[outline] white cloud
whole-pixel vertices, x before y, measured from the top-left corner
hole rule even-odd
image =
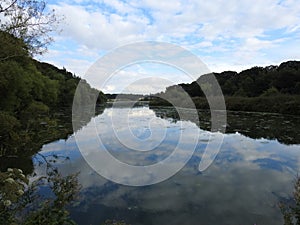
[[[52,48],[49,55],[45,55],[44,58],[50,57],[54,50],[64,52],[60,56],[50,62],[61,65],[63,61],[67,63],[66,68],[74,70],[73,72],[83,74],[83,69],[75,66],[71,55],[63,55],[68,51],[75,51],[78,56],[82,55],[85,60],[92,62],[96,61],[100,55],[111,49],[127,43],[148,40],[166,41],[181,45],[196,53],[202,59],[208,59],[207,65],[216,64],[216,67],[243,68],[252,65],[279,62],[291,57],[300,58],[299,54],[292,50],[298,48],[300,33],[300,5],[297,0],[284,0],[279,2],[270,0],[255,2],[248,0],[243,1],[233,0],[223,1],[219,0],[205,1],[190,0],[186,1],[136,0],[131,1],[111,0],[68,0],[50,5],[59,13],[65,16],[66,20],[62,25],[63,31],[57,43],[69,41],[73,43],[67,50],[57,46]]]
[[[81,5],[61,4],[53,6],[59,13],[65,15],[67,24],[65,28],[65,33],[83,43],[89,46],[100,48],[109,48],[113,47],[117,44],[144,39],[158,37],[162,35],[167,38],[184,38],[192,35],[211,40],[215,40],[220,36],[227,38],[252,38],[264,34],[265,31],[273,29],[290,28],[290,32],[297,29],[299,20],[299,11],[293,12],[294,5],[291,2],[286,5],[280,5],[272,0],[265,1],[253,4],[253,1],[243,1],[231,0],[224,4],[220,0],[202,2],[198,1],[189,1],[188,3],[181,1],[172,2],[147,0],[143,1],[134,1],[130,3],[115,0],[113,1],[99,1],[112,8],[98,7],[90,3],[89,7]],[[91,11],[90,6],[94,6]]]
[[[136,40],[139,36],[143,36],[142,32],[145,26],[148,22],[147,19],[134,14],[123,17],[122,14],[110,13],[100,8],[95,7],[92,11],[87,7],[79,5],[72,5],[63,3],[61,4],[52,6],[58,14],[61,14],[65,16],[65,23],[62,25],[63,31],[62,35],[66,37],[74,40],[80,44],[86,45],[88,48],[95,49],[104,49],[106,50],[115,47],[120,44]]]
[[[140,79],[135,82],[132,83],[127,85],[123,90],[122,92],[127,93],[139,93],[143,94],[156,93],[163,91],[165,91],[165,87],[170,86],[176,84],[172,82],[172,81],[161,78],[155,77],[145,77],[147,78]]]
[[[106,93],[114,91],[118,93],[136,93],[143,94],[156,93],[164,90],[168,86],[176,84],[174,80],[181,82],[190,82],[193,80],[182,72],[176,69],[162,64],[150,63],[142,63],[140,64],[136,64],[119,71],[113,74],[103,87],[96,86]]]

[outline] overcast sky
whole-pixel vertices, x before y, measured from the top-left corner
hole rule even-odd
[[[122,0],[48,0],[48,6],[55,9],[58,15],[63,15],[65,19],[61,25],[62,31],[59,35],[55,35],[55,41],[49,48],[49,52],[38,59],[54,64],[59,67],[63,67],[79,76],[83,77],[89,67],[102,56],[109,51],[122,45],[139,41],[162,41],[180,45],[198,56],[208,67],[210,71],[219,72],[226,70],[234,70],[239,71],[256,65],[263,66],[274,64],[289,60],[300,60],[300,0],[229,0],[225,1],[219,0],[134,0],[130,1]],[[153,85],[149,85],[149,79],[142,79],[146,77],[152,78],[158,76],[176,83],[181,82],[189,82],[188,78],[181,72],[173,68],[166,69],[164,65],[141,64],[132,66],[118,72],[114,76],[102,89],[105,92],[120,92],[125,89],[138,93],[148,93],[163,90],[168,82],[153,81]],[[127,86],[134,81],[130,88]]]

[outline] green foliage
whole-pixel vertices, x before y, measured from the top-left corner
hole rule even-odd
[[[85,80],[81,80],[80,78],[69,72],[64,69],[59,69],[52,65],[45,63],[41,63],[37,61],[34,61],[36,67],[41,73],[45,75],[52,80],[55,80],[58,88],[55,94],[57,96],[57,100],[54,105],[59,106],[65,106],[69,107],[72,105],[74,96],[78,83],[81,81],[83,85],[83,93],[80,93],[81,95],[86,94],[89,96],[89,92],[93,96],[98,96],[97,103],[101,104],[105,103],[107,99],[103,92],[97,90],[91,87]],[[90,101],[97,101],[93,97]]]
[[[19,114],[20,118],[19,120],[11,113],[3,111],[0,111],[0,157],[14,157],[21,156],[23,157],[30,156],[35,153],[41,148],[43,144],[55,140],[59,138],[66,138],[68,134],[72,133],[72,127],[66,126],[59,127],[57,122],[59,118],[49,118],[48,113],[49,108],[41,102],[33,102]],[[68,121],[62,121],[58,123],[63,125],[63,124],[68,122]],[[63,118],[69,120],[70,123],[71,118]]]
[[[238,111],[272,112],[286,114],[300,115],[300,96],[284,95],[276,93],[276,95],[272,95],[248,98],[250,97],[226,97],[225,100],[227,110]]]
[[[234,96],[247,97],[247,93],[242,87],[238,89],[234,94]]]
[[[264,68],[260,67],[254,67],[250,69],[243,71],[239,73],[228,71],[220,73],[214,73],[215,76],[225,96],[257,97],[261,95],[269,89],[275,87],[280,93],[285,94],[299,94],[300,80],[300,62],[296,61],[290,61],[283,63],[279,66],[269,66]],[[192,97],[203,97],[204,95],[199,86],[196,82],[189,84],[178,84]],[[205,83],[205,79],[210,75],[208,74],[200,77],[197,81],[200,85]],[[205,85],[201,88],[207,88]],[[166,93],[170,90],[168,87]]]
[[[262,93],[264,94],[260,95],[263,97],[275,96],[279,94],[280,94],[280,93],[277,88],[276,88],[272,86],[273,87],[271,87]]]
[[[298,177],[295,182],[294,186],[293,199],[293,203],[291,204],[286,204],[281,202],[279,205],[280,208],[283,216],[284,218],[284,225],[299,225],[300,223],[300,178]]]
[[[57,128],[57,119],[51,116],[59,107],[66,106],[70,112],[75,90],[80,79],[65,69],[59,69],[49,64],[38,62],[30,57],[34,54],[39,54],[45,51],[48,43],[53,39],[48,35],[55,27],[57,20],[53,11],[46,13],[45,9],[46,5],[43,0],[32,1],[28,0],[5,0],[0,2],[0,44],[1,48],[0,55],[0,153],[1,161],[8,159],[26,158],[39,150],[44,143],[63,137],[72,131],[72,127]],[[20,224],[27,225],[40,224],[61,225],[74,223],[69,217],[66,206],[74,201],[79,188],[76,174],[63,177],[54,168],[49,169],[47,165],[47,176],[39,178],[29,184],[28,180],[22,170],[9,168],[4,172],[0,172],[0,224]],[[46,196],[39,196],[39,186],[46,186],[50,188],[54,197],[45,199]],[[95,100],[99,103],[104,103],[107,99],[101,91]],[[86,93],[99,93],[86,83],[85,87]]]
[[[0,172],[0,223],[3,224],[18,224],[15,221],[14,214],[16,213],[17,209],[16,205],[24,194],[24,191],[27,186],[29,181],[28,180],[23,173],[23,171],[19,169],[16,169],[8,168],[6,172]]]
[[[0,172],[0,224],[16,224],[25,225],[46,224],[55,225],[76,224],[69,218],[69,214],[66,209],[66,206],[73,202],[76,198],[79,189],[79,185],[77,179],[77,174],[62,177],[60,173],[54,168],[48,165],[47,176],[38,178],[29,184],[29,182],[22,170],[14,168],[15,169],[8,168],[6,172]],[[45,186],[50,188],[54,197],[45,199],[45,196],[40,196],[38,192],[38,187]]]
[[[51,115],[60,108],[67,107],[71,113],[71,108],[76,88],[80,80],[80,78],[69,72],[64,69],[59,69],[52,65],[45,63],[41,63],[31,58],[23,41],[5,32],[0,31],[0,45],[4,47],[0,54],[0,128],[3,133],[0,137],[0,155],[29,155],[34,152],[39,150],[42,145],[46,141],[54,140],[73,131],[71,127],[63,131],[57,129],[55,120]],[[102,103],[106,102],[106,98],[104,94],[93,88],[84,80],[84,94],[92,93],[96,98],[90,100],[98,103]]]
[[[234,85],[233,81],[228,79],[229,80],[225,80],[227,81],[223,84],[222,89],[224,95],[229,95],[229,96],[233,95],[237,92],[237,88],[235,84]]]
[[[52,9],[52,11],[46,10],[46,2],[42,0],[2,0],[0,3],[0,29],[6,32],[23,41],[26,47],[31,54],[40,54],[44,52],[47,48],[47,46],[52,40],[50,33],[56,30],[58,24],[60,20],[59,20]],[[13,57],[16,55],[12,52],[9,56]]]
[[[71,106],[76,88],[80,80],[81,79],[64,69],[59,69],[47,63],[41,63],[29,57],[28,51],[24,48],[24,43],[20,40],[0,30],[0,45],[5,46],[4,51],[1,51],[0,56],[0,106],[2,110],[12,112],[20,112],[29,107],[34,102],[40,102],[47,106],[51,109],[60,106]],[[101,91],[98,98],[98,103],[103,103],[107,100],[105,96]],[[89,84],[85,82],[86,92],[99,92],[95,89],[91,88]],[[17,57],[10,57],[12,52],[16,52]]]
[[[37,199],[35,192],[29,193],[29,199],[32,199],[28,203],[29,206],[25,205],[28,207],[35,203],[34,210],[23,217],[21,224],[27,225],[42,224],[61,225],[72,224],[76,224],[69,218],[69,214],[65,207],[74,201],[79,190],[79,185],[77,179],[77,174],[63,177],[56,171],[52,171],[54,172],[48,173],[48,178],[43,178],[38,180],[39,182],[32,185],[42,185],[41,182],[47,182],[53,193],[55,197],[51,199],[44,200],[39,202],[32,202],[32,200]],[[36,188],[34,186],[30,189]]]
[[[24,190],[27,184],[28,184],[28,180],[23,173],[23,171],[19,169],[14,169],[8,168],[6,172],[4,172],[0,173],[0,182],[1,184],[0,189],[1,195],[0,197],[1,207],[5,206],[8,207],[13,203],[17,202],[20,196],[24,195]],[[8,200],[11,204],[5,204]]]
[[[293,114],[300,115],[300,62],[296,61],[289,61],[277,66],[269,66],[264,68],[260,67],[254,67],[239,73],[228,71],[214,74],[222,90],[225,97],[226,108],[229,110],[241,111],[273,112],[278,113]],[[150,103],[151,106],[158,106],[160,105],[167,106],[171,104],[158,98],[159,97],[169,96],[167,97],[174,102],[181,102],[182,107],[184,107],[185,101],[181,98],[176,91],[181,86],[190,96],[198,109],[209,109],[209,106],[205,97],[204,93],[211,89],[207,83],[210,74],[200,76],[197,81],[190,84],[181,84],[168,87],[164,93],[157,94],[151,98]],[[212,95],[214,95],[214,90],[211,90]]]
[[[40,116],[44,114],[49,112],[49,107],[41,102],[33,101],[22,111],[22,115],[25,116],[24,114],[28,114],[28,116],[35,117]]]
[[[19,134],[17,133],[21,126],[20,122],[14,117],[8,113],[0,110],[0,156],[6,155],[7,154],[11,154],[16,152],[18,144],[21,140]]]
[[[287,95],[277,94],[275,98],[274,95],[268,96],[255,97],[249,98],[251,97],[231,96],[225,97],[226,109],[232,111],[240,111],[257,112],[261,112],[280,113],[285,114],[300,115],[300,96],[292,95]],[[209,109],[209,105],[205,97],[193,97],[192,99],[197,109]],[[150,102],[150,106],[171,106],[171,103],[157,97],[153,97]],[[181,103],[182,107],[186,107],[185,106],[184,102]]]
[[[12,35],[6,32],[0,30],[1,49],[0,54],[0,61],[4,61],[13,58],[17,58],[19,59],[25,56],[28,56],[28,53],[26,45],[21,39],[16,38]]]

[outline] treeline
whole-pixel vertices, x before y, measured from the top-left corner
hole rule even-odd
[[[112,102],[112,100],[125,101],[139,101],[137,100],[142,99],[146,96],[139,94],[126,94],[120,93],[122,94],[105,94],[105,95],[107,98],[107,100],[111,100]]]
[[[283,63],[278,66],[258,67],[254,67],[250,69],[245,70],[239,73],[232,71],[227,71],[220,73],[214,73],[215,76],[223,92],[224,96],[233,96],[250,97],[267,96],[277,94],[283,94],[300,95],[300,61],[289,61]],[[199,88],[198,83],[201,83],[205,76],[201,76],[197,81],[190,84],[179,84],[184,90],[188,92],[190,96],[204,96],[203,92]]]
[[[252,111],[273,112],[295,114],[300,114],[300,61],[289,61],[283,63],[278,66],[259,67],[255,67],[243,71],[239,73],[232,71],[228,71],[220,73],[212,73],[216,78],[225,97],[226,107],[229,110]],[[168,87],[165,92],[156,95],[157,98],[153,98],[150,104],[153,105],[171,105],[167,101],[163,100],[167,96],[176,95],[176,91],[178,96],[178,90],[183,89],[193,100],[197,108],[207,109],[209,106],[204,95],[203,88],[210,89],[208,88],[214,89],[207,81],[210,75],[203,75],[198,80],[188,84],[181,84]],[[213,94],[214,90],[208,91]]]
[[[60,69],[50,64],[38,62],[32,58],[26,45],[23,41],[4,31],[0,31],[0,44],[1,48],[0,55],[0,155],[6,155],[17,154],[28,151],[28,152],[37,151],[48,135],[47,140],[50,141],[61,136],[61,132],[52,129],[57,122],[52,116],[63,108],[68,109],[70,114],[75,91],[80,78],[69,72],[65,69]],[[96,89],[91,88],[87,82],[83,82],[82,94],[97,93]],[[96,102],[103,103],[107,100],[101,91]],[[40,137],[44,130],[45,138]],[[63,131],[67,133],[72,131],[68,129]]]

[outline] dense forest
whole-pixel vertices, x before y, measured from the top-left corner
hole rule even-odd
[[[54,118],[57,113],[62,109],[69,110],[70,115],[75,91],[78,83],[81,79],[65,69],[59,69],[52,65],[34,60],[23,41],[4,31],[0,31],[0,44],[1,48],[0,57],[0,149],[0,155],[8,155],[21,154],[30,155],[33,151],[37,151],[46,140],[37,134],[43,134],[43,130],[47,130],[47,139],[50,141],[61,136],[63,134],[57,131],[49,132],[56,122]],[[82,81],[85,87],[82,94],[91,93],[97,93],[98,90],[91,88],[87,82]],[[101,91],[98,98],[98,103],[104,103],[107,99]],[[69,133],[73,131],[69,128],[62,132]],[[39,133],[34,131],[40,130]],[[52,138],[49,134],[53,134]],[[30,142],[30,146],[26,145]]]
[[[213,73],[219,84],[225,97],[226,107],[229,110],[252,111],[274,112],[292,114],[300,114],[300,61],[289,61],[280,64],[279,66],[255,67],[243,71],[239,73],[232,71],[228,71],[220,73]],[[201,76],[198,80],[188,84],[181,84],[168,87],[165,92],[160,93],[155,96],[160,98],[153,98],[150,104],[153,106],[156,105],[169,105],[171,104],[164,100],[168,96],[176,96],[180,98],[177,93],[180,87],[191,97],[197,108],[203,108],[207,109],[209,107],[202,89],[200,88],[206,88],[210,85],[207,81],[207,77],[213,75],[211,74]]]
[[[17,0],[0,0],[0,7],[0,224],[74,224],[66,208],[76,197],[80,187],[77,180],[77,173],[63,176],[53,164],[59,157],[54,154],[49,158],[38,153],[44,144],[58,139],[65,138],[73,132],[71,120],[73,97],[78,83],[81,82],[81,89],[78,95],[81,102],[81,95],[89,94],[99,97],[91,99],[103,103],[107,99],[101,91],[99,95],[95,95],[98,91],[90,87],[90,85],[65,69],[59,69],[49,64],[36,61],[32,58],[47,51],[47,47],[53,40],[52,35],[60,21],[56,16],[55,11],[46,9],[46,1]],[[34,159],[38,164],[42,163],[46,168],[45,172],[46,176],[38,177],[34,172]],[[50,197],[40,195],[38,190],[40,186],[47,186],[51,192]]]

